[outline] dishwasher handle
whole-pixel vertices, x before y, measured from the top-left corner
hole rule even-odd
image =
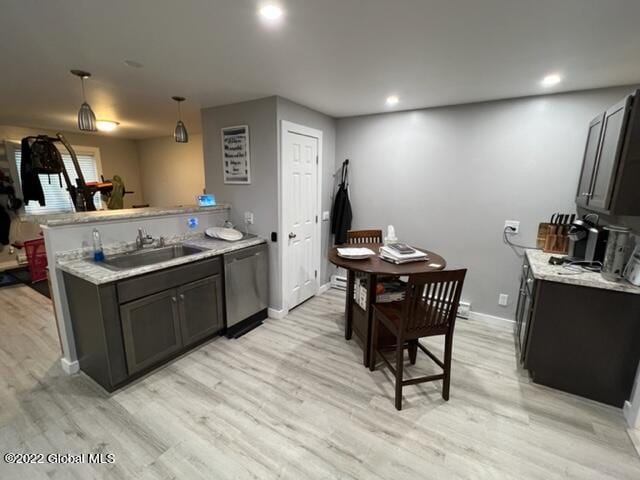
[[[261,255],[261,252],[255,252],[255,253],[247,255],[241,257],[239,256],[230,258],[230,262],[229,263],[240,261],[252,258],[252,257]]]

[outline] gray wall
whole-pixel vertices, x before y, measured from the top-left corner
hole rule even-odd
[[[351,196],[354,213],[354,228],[395,226],[400,239],[442,253],[451,267],[462,266],[469,268],[463,299],[471,302],[474,311],[513,319],[517,294],[520,260],[502,240],[504,220],[521,220],[521,232],[513,241],[534,246],[538,223],[547,219],[556,211],[575,211],[574,199],[589,120],[631,91],[633,87],[620,87],[565,94],[339,119],[337,123],[336,159],[349,158],[351,167]],[[510,303],[506,308],[497,305],[499,293],[509,293]]]
[[[322,149],[323,153],[322,166],[322,202],[321,211],[330,211],[331,207],[334,182],[335,149],[336,145],[336,119],[281,97],[277,97],[278,107],[277,111],[278,119],[278,158],[280,158],[281,121],[285,120],[323,131]],[[321,249],[322,255],[320,278],[322,284],[329,282],[332,270],[326,255],[331,240],[330,225],[329,221],[322,221],[321,229],[322,243]]]
[[[201,110],[202,120],[205,172],[205,183],[207,192],[215,194],[218,201],[232,204],[231,220],[238,228],[244,231],[244,211],[254,212],[254,224],[249,227],[249,231],[268,239],[269,243],[270,273],[270,306],[276,307],[280,302],[277,286],[278,282],[277,255],[277,245],[270,241],[270,233],[277,230],[277,153],[276,96],[263,99],[218,107],[209,108]],[[245,124],[249,126],[251,167],[251,185],[225,185],[223,179],[220,128]]]
[[[281,278],[278,263],[278,243],[270,241],[270,232],[278,232],[278,238],[284,238],[278,224],[278,172],[280,128],[281,120],[286,120],[323,131],[322,210],[330,210],[332,188],[331,184],[334,162],[336,128],[335,119],[280,97],[275,96],[252,101],[203,109],[202,114],[205,173],[205,183],[207,191],[215,194],[218,201],[231,203],[232,207],[231,218],[238,228],[244,228],[244,211],[253,211],[255,224],[249,230],[269,240],[270,276],[270,308],[282,309]],[[225,126],[249,124],[252,185],[227,185],[223,184],[220,129]],[[328,221],[322,223],[323,262],[321,272],[322,284],[329,280],[329,267],[325,259],[330,234]]]

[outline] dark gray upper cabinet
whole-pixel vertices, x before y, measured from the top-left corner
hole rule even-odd
[[[594,169],[596,162],[601,136],[604,117],[604,112],[596,117],[590,122],[588,131],[587,140],[584,153],[582,169],[579,182],[576,203],[580,206],[587,207],[588,201],[591,194]]]
[[[640,215],[640,189],[638,183],[640,176],[640,91],[636,91],[635,95],[630,95],[606,111],[602,117],[597,117],[591,122],[586,146],[576,202],[579,206],[598,212],[615,215]],[[597,146],[594,160],[594,144]]]
[[[222,304],[222,280],[221,275],[215,275],[183,286],[178,289],[178,295],[181,324],[181,329],[184,346],[189,346],[208,336],[220,331],[224,327]]]
[[[613,187],[617,168],[624,140],[624,132],[631,103],[633,97],[629,96],[622,101],[610,108],[605,113],[599,152],[593,176],[592,188],[588,203],[588,207],[607,210],[611,201]]]
[[[129,375],[155,364],[179,351],[183,347],[177,301],[177,291],[172,289],[125,304],[120,307],[121,320]]]

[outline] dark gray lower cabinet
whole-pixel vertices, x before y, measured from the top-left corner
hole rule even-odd
[[[224,326],[222,263],[218,257],[187,264],[108,284],[96,285],[64,272],[65,285],[80,368],[108,391],[112,391],[202,341],[219,333]]]
[[[177,292],[178,296],[182,338],[184,346],[189,346],[216,332],[220,331],[223,327],[222,293],[221,276],[215,275],[180,287]]]
[[[155,364],[179,351],[183,346],[180,321],[176,295],[177,290],[173,289],[124,304],[120,307],[120,311],[128,370],[129,374],[133,374]]]

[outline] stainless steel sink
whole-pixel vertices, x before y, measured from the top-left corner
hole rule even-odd
[[[139,250],[107,257],[102,264],[107,268],[115,270],[123,270],[146,266],[166,261],[199,253],[205,250],[203,249],[182,244],[177,244],[164,247],[146,250]]]

